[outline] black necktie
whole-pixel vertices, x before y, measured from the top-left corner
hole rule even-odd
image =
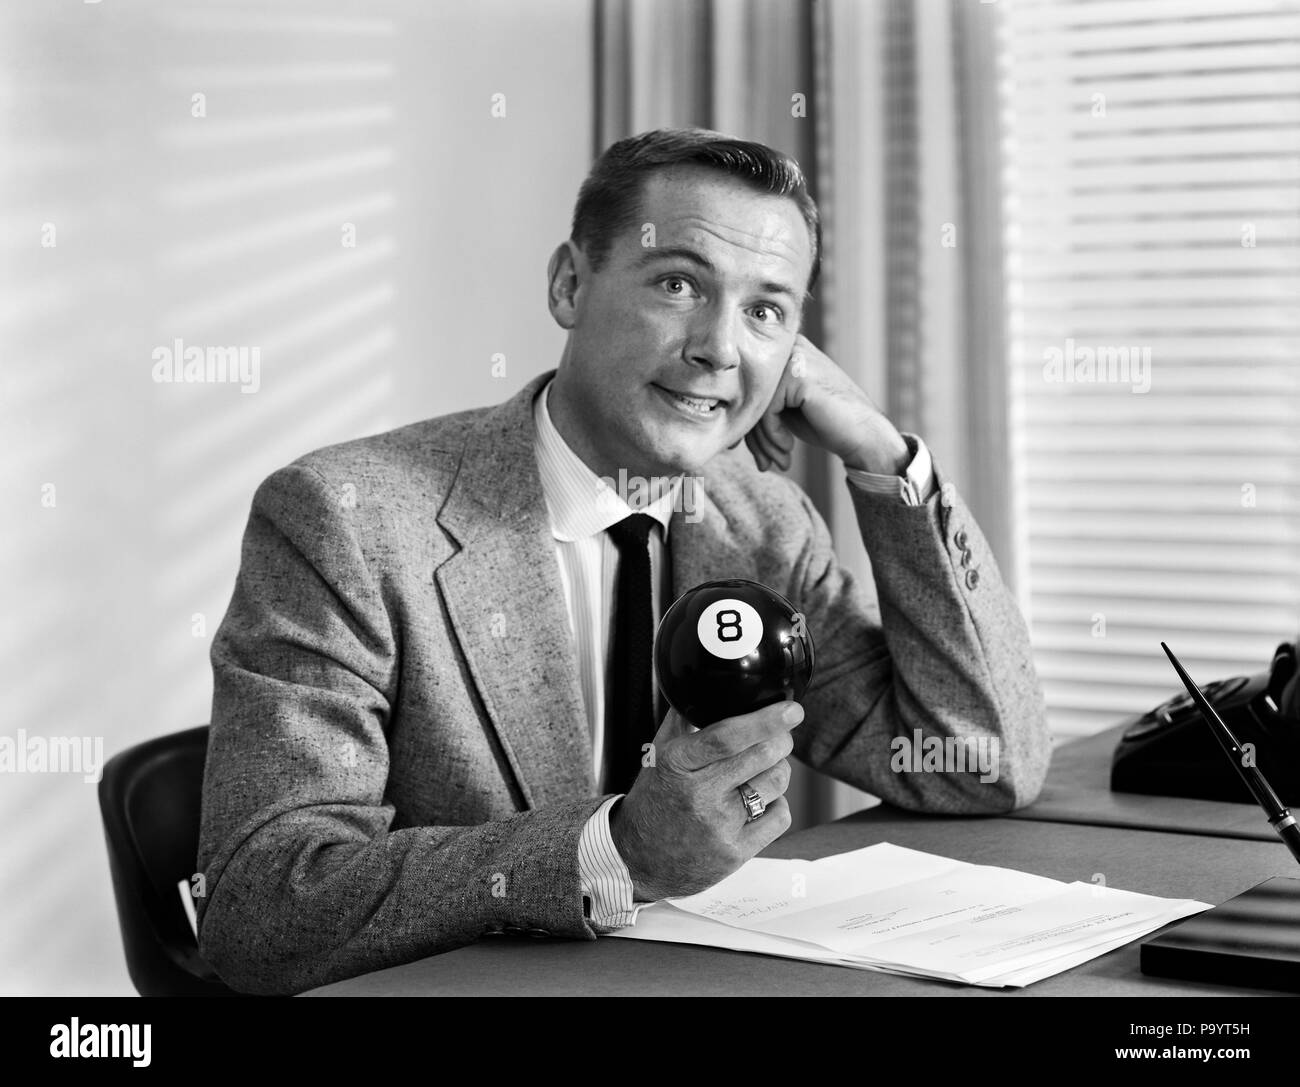
[[[655,733],[651,665],[653,634],[653,613],[648,535],[657,521],[647,514],[633,514],[607,529],[619,551],[619,570],[616,583],[609,694],[606,700],[604,759],[606,792],[628,792],[642,766],[642,746],[651,742]]]

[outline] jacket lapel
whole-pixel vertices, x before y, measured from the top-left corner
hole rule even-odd
[[[554,371],[535,378],[512,399],[479,415],[438,521],[461,548],[434,572],[478,693],[528,806],[535,807],[595,794],[592,753],[571,630],[534,449],[533,401]],[[697,488],[695,510],[689,521],[683,509],[673,511],[669,536],[673,599],[702,582],[735,576],[751,567],[729,534],[724,509],[714,498],[726,495],[725,483],[719,479]]]
[[[574,646],[534,449],[533,399],[552,374],[547,372],[531,382],[512,399],[479,415],[458,473],[438,519],[461,548],[434,573],[476,687],[527,804],[530,808],[595,794],[591,747]]]

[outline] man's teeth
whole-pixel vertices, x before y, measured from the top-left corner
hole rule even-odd
[[[714,410],[720,402],[716,400],[705,400],[688,397],[678,394],[674,392],[673,395],[679,400],[699,410],[706,411]]]

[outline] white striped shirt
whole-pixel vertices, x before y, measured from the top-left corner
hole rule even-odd
[[[602,789],[605,699],[618,550],[606,530],[636,511],[651,515],[662,525],[662,532],[649,534],[653,612],[656,622],[671,594],[671,572],[664,560],[671,515],[683,487],[680,476],[653,502],[633,506],[590,469],[562,438],[549,416],[550,381],[534,400],[535,450],[575,647],[592,751],[593,775]],[[578,845],[581,892],[590,903],[589,918],[597,930],[632,925],[643,903],[634,903],[631,877],[613,842],[608,815],[619,797],[609,797],[586,822]],[[915,452],[905,476],[882,476],[850,469],[847,477],[856,485],[875,493],[893,494],[908,504],[924,503],[933,491],[934,479],[929,451],[914,435],[905,435]],[[614,480],[615,486],[628,493],[628,481]]]

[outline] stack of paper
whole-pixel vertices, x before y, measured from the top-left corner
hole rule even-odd
[[[1211,908],[1203,902],[1157,898],[1090,883],[1065,883],[1008,869],[975,865],[884,843],[814,861],[755,858],[707,892],[643,907],[634,925],[612,933],[618,937],[703,945],[991,987],[1024,986],[1089,960],[1183,917]]]

